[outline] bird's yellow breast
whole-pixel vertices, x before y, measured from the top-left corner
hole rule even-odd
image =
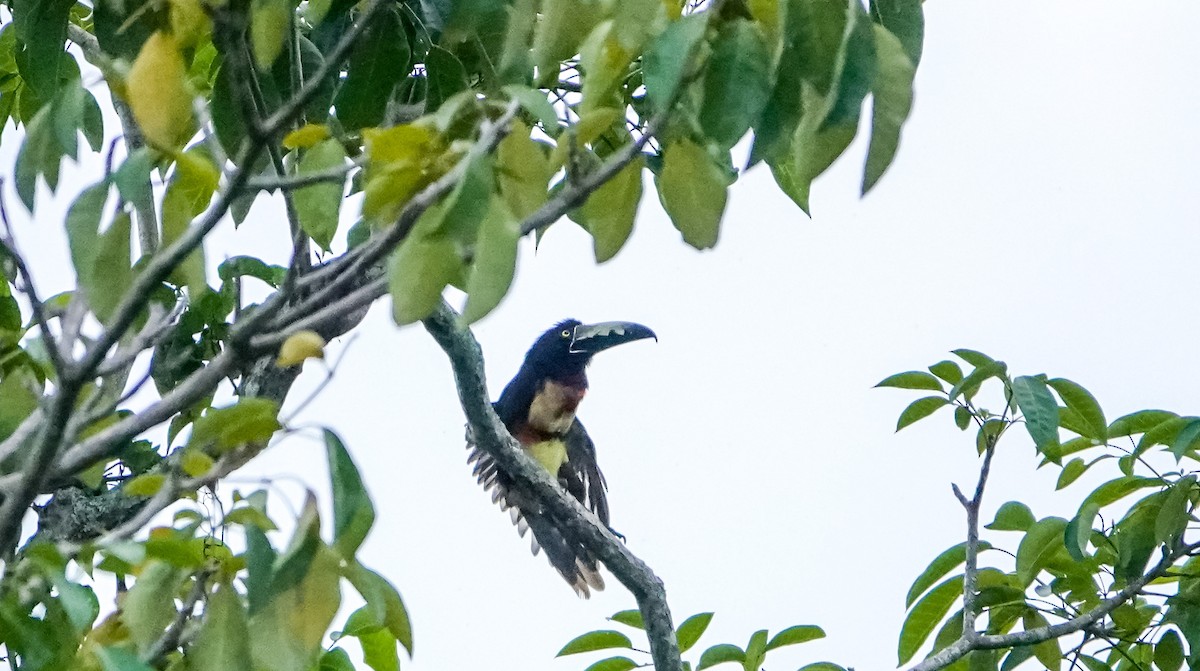
[[[565,442],[557,438],[530,444],[526,449],[551,475],[557,477],[558,472],[568,459]]]

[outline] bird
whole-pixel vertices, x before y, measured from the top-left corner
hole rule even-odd
[[[528,351],[519,370],[492,405],[496,413],[520,446],[552,474],[566,491],[595,514],[611,530],[606,481],[598,466],[594,442],[575,413],[588,389],[586,370],[594,355],[618,345],[658,336],[648,327],[633,322],[619,321],[584,324],[572,318],[559,322],[539,336]],[[467,430],[468,464],[474,464],[473,474],[502,510],[507,510],[521,537],[531,532],[531,550],[535,556],[543,549],[550,563],[582,599],[590,597],[591,591],[605,588],[596,557],[585,547],[563,536],[556,523],[532,498],[515,488],[512,480],[475,442]]]

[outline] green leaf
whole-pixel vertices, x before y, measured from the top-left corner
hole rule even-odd
[[[439,46],[432,46],[425,57],[428,91],[426,99],[426,110],[433,111],[441,107],[445,102],[456,94],[468,89],[467,75],[463,64],[453,53]]]
[[[1195,448],[1197,443],[1200,442],[1200,418],[1194,418],[1182,426],[1171,445],[1171,451],[1175,456],[1177,461],[1182,459],[1187,453]]]
[[[524,86],[506,85],[501,90],[512,99],[518,102],[525,111],[534,116],[541,124],[542,130],[552,137],[557,137],[560,133],[562,128],[556,111],[544,92]],[[568,4],[565,0],[560,4]]]
[[[1185,660],[1183,645],[1179,634],[1172,629],[1163,634],[1154,647],[1154,664],[1162,671],[1179,671]]]
[[[345,650],[339,647],[335,647],[322,654],[319,663],[318,671],[355,671],[355,667],[348,654]]]
[[[166,476],[161,473],[146,473],[137,476],[124,484],[122,491],[126,496],[137,497],[149,497],[157,494],[165,483]]]
[[[154,669],[144,663],[132,652],[123,648],[100,646],[96,646],[96,655],[104,671],[154,671]]]
[[[944,397],[936,396],[929,396],[914,401],[907,406],[898,419],[896,431],[901,430],[917,421],[930,415],[940,408],[950,404]]]
[[[1165,422],[1180,417],[1175,413],[1162,410],[1143,410],[1120,417],[1112,422],[1108,429],[1107,433],[1110,438],[1122,437],[1144,433]]]
[[[700,126],[709,138],[723,149],[728,149],[740,140],[759,117],[768,102],[771,91],[769,70],[771,59],[761,28],[752,21],[738,19],[722,25],[712,48],[704,76],[703,102],[700,107],[699,118]]]
[[[488,155],[479,153],[469,157],[466,171],[462,179],[446,199],[440,211],[435,213],[431,210],[417,225],[424,233],[436,232],[466,245],[472,244],[477,236],[480,222],[487,213],[494,184],[491,159]]]
[[[340,557],[318,540],[312,558],[298,581],[293,582],[285,589],[277,590],[270,602],[250,617],[250,630],[255,633],[251,640],[251,657],[256,671],[293,671],[297,669],[307,669],[316,664],[321,650],[321,642],[341,603],[339,567]],[[279,567],[275,583],[280,583],[278,574],[284,572],[285,567]]]
[[[498,197],[493,196],[489,209],[481,224],[472,265],[466,288],[468,296],[461,318],[462,323],[469,324],[481,319],[493,310],[507,294],[515,273],[521,227]]]
[[[628,671],[642,665],[627,657],[621,656],[617,656],[600,660],[588,666],[585,671]]]
[[[334,547],[345,559],[351,559],[370,530],[375,518],[374,507],[367,493],[358,470],[339,436],[326,428],[323,432],[332,487],[334,518]]]
[[[900,40],[911,62],[915,65],[919,63],[921,58],[924,31],[923,0],[870,0],[870,12],[872,19],[886,28]]]
[[[1064,530],[1064,543],[1068,552],[1075,561],[1084,562],[1088,556],[1087,547],[1092,535],[1093,529],[1092,525],[1099,510],[1099,506],[1092,504],[1085,504],[1068,524]]]
[[[728,173],[715,162],[705,149],[684,136],[666,146],[664,153],[663,168],[655,180],[660,200],[676,229],[680,231],[685,242],[697,249],[708,249],[716,245],[727,198]]]
[[[876,76],[877,64],[874,28],[858,0],[850,0],[847,4],[847,20],[842,42],[838,52],[830,94],[831,98],[820,125],[821,130],[837,127],[857,126],[863,101],[872,87]]]
[[[1159,478],[1152,478],[1125,476],[1105,482],[1090,493],[1085,499],[1085,503],[1094,503],[1099,506],[1103,507],[1122,499],[1140,489],[1150,487],[1158,487],[1165,483]]]
[[[388,277],[393,306],[393,319],[400,326],[418,321],[430,315],[440,302],[443,289],[461,275],[463,262],[454,243],[442,235],[425,237],[410,235],[392,256]]]
[[[399,671],[399,661],[396,638],[386,628],[378,628],[374,630],[357,636],[363,651],[364,662],[375,671]]]
[[[261,70],[268,70],[284,48],[291,17],[291,5],[285,0],[252,0],[250,34],[252,51],[256,65]]]
[[[74,2],[67,0],[27,0],[13,5],[12,21],[17,37],[23,48],[14,55],[20,75],[42,100],[49,100],[56,92],[60,82],[69,15]]]
[[[939,378],[953,385],[961,381],[964,376],[962,371],[958,364],[949,360],[944,360],[929,367],[930,372]]]
[[[839,665],[829,662],[817,662],[808,664],[800,668],[798,671],[847,671],[847,669]]]
[[[1062,378],[1056,378],[1045,381],[1047,385],[1055,390],[1068,408],[1074,411],[1082,421],[1087,430],[1083,435],[1101,442],[1107,440],[1107,422],[1101,407],[1092,394],[1081,386],[1069,380]]]
[[[1188,475],[1171,485],[1159,511],[1155,524],[1155,537],[1157,541],[1173,547],[1176,540],[1181,538],[1191,518],[1191,499],[1196,487],[1197,475]]]
[[[1059,476],[1055,489],[1060,490],[1071,484],[1081,476],[1088,468],[1082,458],[1074,458],[1064,466]]]
[[[613,630],[597,630],[578,636],[566,644],[555,656],[559,657],[591,651],[616,648],[632,649],[632,643],[626,635]]]
[[[1059,517],[1049,517],[1040,520],[1030,527],[1021,541],[1016,554],[1016,574],[1022,585],[1028,586],[1051,557],[1059,550],[1064,548],[1064,534],[1068,521]]]
[[[99,612],[99,602],[94,592],[90,587],[72,582],[61,573],[56,572],[52,579],[58,598],[58,602],[62,607],[76,634],[81,635],[91,630]]]
[[[188,651],[189,671],[251,671],[250,636],[246,612],[234,588],[229,583],[221,583],[213,594],[208,597],[201,626],[194,642]]]
[[[922,371],[910,371],[889,376],[875,385],[876,388],[883,387],[891,387],[904,389],[919,390],[943,391],[942,385],[937,378],[930,374]]]
[[[864,195],[871,190],[894,160],[900,142],[901,130],[911,111],[913,99],[913,81],[916,70],[915,65],[906,54],[900,40],[883,26],[874,25],[874,35],[877,73],[872,86],[872,128],[861,192]]]
[[[618,612],[612,615],[609,619],[616,622],[638,629],[645,629],[640,610],[632,609]]]
[[[407,609],[395,587],[381,575],[355,562],[351,562],[346,569],[346,577],[364,599],[374,618],[383,625],[408,652],[411,657],[413,647],[413,640],[410,620]]]
[[[125,289],[132,281],[134,273],[131,267],[131,254],[130,247],[132,228],[129,213],[120,212],[106,231],[101,234],[91,272],[83,287],[88,302],[98,319],[105,323],[112,317]]]
[[[582,206],[575,211],[573,218],[586,228],[593,237],[595,257],[599,264],[610,259],[624,246],[632,231],[642,193],[642,172],[644,161],[640,156],[629,164],[591,194]]]
[[[145,654],[158,640],[177,613],[173,598],[183,578],[182,572],[162,561],[152,559],[142,570],[133,586],[125,596],[121,617],[140,653]]]
[[[186,233],[194,218],[206,210],[219,183],[220,173],[209,157],[205,148],[188,151],[178,155],[175,170],[163,200],[162,211],[163,247],[171,245]],[[169,280],[179,286],[189,286],[194,301],[207,286],[203,246],[198,246],[175,270]]]
[[[912,658],[947,614],[950,608],[962,595],[963,577],[959,575],[946,580],[933,589],[912,607],[902,626],[899,641],[898,652],[899,664],[905,664]]]
[[[188,446],[212,454],[219,455],[246,444],[267,441],[281,426],[277,418],[279,406],[274,400],[260,397],[246,397],[229,406],[209,409],[194,424]]]
[[[1026,427],[1034,441],[1037,449],[1041,451],[1058,444],[1059,411],[1057,402],[1049,391],[1043,378],[1032,376],[1020,376],[1013,379],[1012,384],[1013,396],[1025,419]]]
[[[276,289],[283,281],[286,275],[286,268],[278,265],[269,265],[260,259],[249,256],[235,256],[227,259],[218,266],[218,276],[224,282],[229,282],[238,277],[250,276],[261,281]]]
[[[977,368],[997,363],[993,358],[981,352],[974,350],[961,348],[952,351],[952,353],[973,366]]]
[[[528,218],[544,204],[547,198],[548,184],[553,172],[542,145],[531,138],[529,129],[519,121],[515,121],[510,132],[497,147],[495,167],[499,192],[512,214],[521,220]]]
[[[1032,645],[1034,655],[1049,671],[1058,671],[1061,667],[1063,654],[1057,637]],[[1022,616],[1024,631],[1028,631],[1038,628],[1048,626],[1048,622],[1042,614],[1031,609]]]
[[[295,191],[293,197],[301,229],[318,245],[327,252],[338,226],[340,206],[344,190],[344,181],[340,180],[306,186]],[[305,152],[297,167],[297,175],[301,177],[343,166],[347,155],[343,146],[337,139],[331,138],[319,143]]]
[[[707,628],[713,616],[712,612],[698,613],[688,618],[677,628],[676,635],[680,652],[681,653],[685,652],[694,646]]]
[[[403,28],[399,14],[393,8],[384,8],[375,18],[362,37],[356,41],[347,66],[347,75],[336,95],[334,103],[338,119],[348,131],[380,125],[383,121],[388,101],[397,84],[407,76],[411,69],[412,53],[406,32]],[[428,109],[432,111],[437,105],[431,105]]]
[[[770,651],[781,647],[799,644],[825,637],[825,632],[819,626],[811,625],[796,625],[782,630],[770,639],[766,646],[766,651]]]
[[[662,34],[654,38],[643,56],[643,75],[647,100],[652,111],[660,111],[669,101],[673,100],[692,59],[693,51],[697,42],[704,36],[708,17],[701,12],[682,17],[670,24]]]
[[[52,110],[50,106],[45,106],[27,123],[25,137],[17,156],[14,171],[15,186],[21,200],[28,210],[33,211],[37,178],[40,174],[51,191],[55,190],[58,183],[61,160],[64,152],[54,132]]]
[[[580,106],[580,114],[586,114],[598,109],[612,107],[616,104],[617,93],[629,70],[634,54],[629,51],[620,43],[612,20],[599,22],[580,46],[579,57],[579,68],[587,74],[582,83],[582,102]]]
[[[65,222],[72,262],[81,286],[90,281],[100,237],[99,230],[101,220],[111,185],[105,180],[86,189],[78,196],[69,209]]]
[[[742,663],[745,658],[745,653],[740,647],[730,644],[716,644],[703,651],[695,671],[702,671],[705,669],[718,664],[730,662]]]
[[[756,631],[752,634],[747,644],[743,664],[744,671],[759,671],[765,658],[766,649],[766,645],[768,638],[768,631],[764,629]]]
[[[537,86],[547,87],[556,82],[560,71],[558,63],[579,53],[581,44],[601,19],[603,10],[598,3],[582,0],[558,0],[541,5],[541,17],[535,28],[532,57],[537,70]]]
[[[935,583],[951,571],[965,562],[966,556],[966,544],[962,543],[951,547],[941,553],[932,561],[913,583],[908,592],[905,602],[905,608],[909,607]],[[989,543],[981,541],[977,545],[978,551],[982,552],[992,547]]]
[[[961,430],[965,431],[971,424],[972,416],[970,410],[963,406],[956,406],[954,413],[954,420],[957,427]]]

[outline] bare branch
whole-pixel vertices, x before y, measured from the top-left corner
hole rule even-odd
[[[520,487],[532,495],[558,523],[562,531],[594,553],[636,598],[645,623],[655,670],[660,671],[680,671],[682,667],[677,643],[662,581],[591,513],[562,489],[546,470],[520,447],[494,412],[488,396],[481,350],[470,331],[457,325],[457,314],[443,302],[438,310],[423,322],[426,328],[449,357],[454,373],[460,400],[471,431],[477,442]]]
[[[278,189],[286,192],[316,184],[328,182],[338,183],[344,181],[349,173],[365,165],[365,157],[359,157],[348,164],[317,172],[300,175],[279,175],[272,177],[257,177],[248,181],[247,188],[255,190],[265,190],[270,191]]]
[[[0,246],[16,267],[21,279],[22,284],[20,288],[29,300],[32,312],[44,340],[53,367],[60,378],[67,373],[67,365],[57,340],[50,329],[44,305],[39,296],[30,271],[17,245],[4,199],[0,196],[0,221],[3,225],[3,231],[0,235]],[[4,183],[0,179],[0,187]]]

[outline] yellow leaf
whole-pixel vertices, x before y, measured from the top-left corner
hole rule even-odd
[[[572,214],[572,219],[584,226],[593,235],[595,256],[598,263],[611,259],[624,245],[631,233],[642,193],[642,169],[644,161],[639,157],[624,168],[592,193],[581,207]]]
[[[663,168],[657,182],[660,199],[672,222],[682,234],[685,242],[698,249],[709,249],[717,243],[720,222],[726,204],[727,174],[702,147],[683,137],[668,145],[665,151]]]
[[[186,71],[176,40],[171,34],[157,31],[146,41],[130,69],[125,84],[127,101],[136,120],[149,144],[159,149],[168,150],[181,146],[193,133],[192,97],[186,85]]]
[[[326,341],[316,332],[309,330],[303,330],[292,334],[281,345],[276,363],[278,367],[290,367],[301,363],[308,358],[323,358]]]
[[[195,46],[209,37],[212,29],[211,20],[198,0],[169,0],[171,30],[180,48],[187,48]]]
[[[500,192],[512,213],[519,219],[524,219],[537,210],[546,201],[548,182],[553,173],[549,161],[540,144],[531,139],[528,128],[518,120],[509,134],[498,146],[496,167]]]
[[[158,493],[161,489],[165,481],[165,475],[157,473],[150,473],[137,476],[125,484],[123,489],[123,493],[128,496],[152,496]]]
[[[290,14],[290,3],[286,0],[253,0],[251,14],[251,45],[256,64],[260,70],[268,70],[282,51],[288,31]]]
[[[282,146],[288,149],[308,148],[329,137],[330,133],[328,126],[321,124],[306,124],[306,125],[287,134],[282,141]]]
[[[367,153],[372,165],[382,167],[400,163],[416,163],[429,156],[432,152],[436,136],[430,128],[414,124],[407,124],[385,129],[366,129],[363,133]]]
[[[186,449],[181,460],[181,467],[184,473],[191,477],[198,477],[208,473],[214,464],[214,460],[206,454],[199,450],[193,449]]]
[[[431,181],[432,177],[426,174],[419,165],[406,164],[389,168],[369,178],[364,189],[364,197],[362,207],[362,217],[377,226],[385,226],[395,221],[401,209],[420,189]]]

